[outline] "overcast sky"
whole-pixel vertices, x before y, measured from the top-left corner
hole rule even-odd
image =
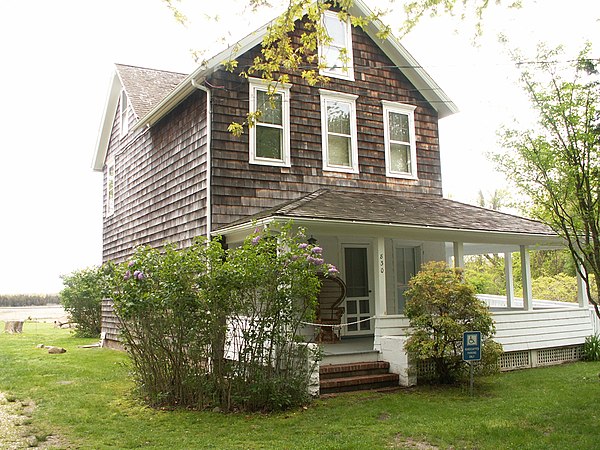
[[[60,275],[101,262],[101,221],[102,205],[101,174],[91,171],[91,162],[114,62],[188,73],[195,68],[189,49],[209,49],[206,58],[263,24],[271,11],[263,11],[258,17],[242,9],[238,0],[203,1],[183,0],[181,7],[193,21],[188,28],[180,27],[160,0],[1,0],[0,5],[1,92],[0,153],[0,293],[57,293],[62,287]],[[497,33],[505,33],[513,46],[522,48],[531,55],[536,42],[567,43],[571,58],[586,39],[594,43],[594,56],[600,56],[600,0],[524,0],[525,8],[518,11],[492,6],[484,19],[485,35],[472,47],[474,27],[457,19],[427,19],[401,41],[453,100],[462,112],[440,122],[444,188],[446,196],[469,203],[475,200],[479,189],[489,192],[504,185],[503,179],[495,173],[483,154],[496,148],[496,130],[502,125],[529,116],[527,103],[516,85],[517,73],[497,40]],[[403,16],[396,11],[385,19],[397,29]],[[388,2],[365,0],[368,5]]]

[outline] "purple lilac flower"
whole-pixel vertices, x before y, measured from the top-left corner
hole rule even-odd
[[[124,280],[126,280],[130,279],[131,276],[131,272],[128,270],[127,270],[124,275]]]
[[[321,254],[323,249],[320,247],[316,246],[312,248],[311,251],[316,254]]]
[[[135,270],[133,274],[134,278],[137,278],[139,274],[140,273],[142,273],[138,270]]]
[[[137,276],[138,281],[139,280],[143,280],[145,277],[143,273],[141,272],[139,272]]]
[[[308,244],[306,243],[302,243],[297,246],[301,249],[306,249],[308,246]]]
[[[324,262],[325,261],[321,258],[313,258],[312,264],[313,263],[315,265],[322,265]]]
[[[339,273],[338,269],[333,265],[329,265],[328,270],[327,270],[329,275],[335,275]]]
[[[291,255],[291,259],[292,261],[296,261],[299,257],[298,255]]]
[[[132,267],[135,263],[137,261],[131,260],[128,262],[128,267]]]
[[[255,236],[252,240],[252,242],[251,240],[252,245],[257,245],[261,238],[260,236]]]

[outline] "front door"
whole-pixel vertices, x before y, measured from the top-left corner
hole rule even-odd
[[[345,318],[344,322],[348,323],[347,327],[342,328],[342,334],[348,336],[355,336],[373,334],[374,325],[370,319],[373,313],[373,302],[369,266],[370,247],[366,245],[343,246],[344,273],[347,289],[347,293],[345,303]]]

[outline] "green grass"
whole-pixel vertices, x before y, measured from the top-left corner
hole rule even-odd
[[[159,449],[348,449],[411,448],[410,443],[427,443],[441,448],[496,449],[600,449],[600,435],[596,428],[600,415],[600,363],[579,363],[503,374],[476,381],[475,396],[470,398],[467,387],[438,388],[425,386],[388,393],[370,392],[344,395],[316,401],[308,407],[277,414],[223,414],[215,412],[163,411],[147,408],[137,401],[132,393],[133,385],[128,378],[127,357],[124,353],[98,348],[85,349],[76,347],[94,340],[72,338],[67,330],[54,329],[50,325],[26,322],[23,335],[0,334],[0,390],[20,400],[30,399],[38,403],[31,424],[39,435],[58,433],[75,448],[88,449],[140,448]],[[68,353],[53,356],[34,346],[40,343],[65,347]]]

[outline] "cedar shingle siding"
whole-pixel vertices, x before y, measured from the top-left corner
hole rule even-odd
[[[118,132],[113,132],[109,146],[109,157],[114,154],[116,171],[115,202],[115,215],[105,218],[103,236],[103,260],[121,260],[130,254],[134,247],[143,244],[159,246],[167,242],[180,242],[184,245],[189,245],[195,236],[204,234],[206,230],[206,99],[203,93],[199,92],[189,98],[156,125],[130,136],[122,143]],[[115,129],[119,126],[116,118]]]

